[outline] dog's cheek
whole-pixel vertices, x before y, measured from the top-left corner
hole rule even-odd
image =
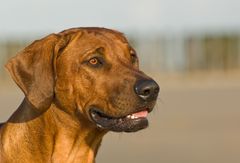
[[[70,94],[71,91],[68,91],[71,89],[65,89],[62,87],[56,86],[55,93],[55,101],[59,108],[70,114],[74,113],[73,112],[72,109],[74,106],[72,101],[73,101],[72,97],[70,96],[71,92]]]
[[[86,114],[86,113],[87,106],[90,100],[91,102],[94,95],[95,85],[93,77],[92,77],[88,74],[84,72],[80,72],[75,79],[74,84],[74,89],[75,103],[77,107],[77,108],[81,113]]]

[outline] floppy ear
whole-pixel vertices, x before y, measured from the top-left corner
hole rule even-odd
[[[50,106],[54,96],[55,71],[56,63],[56,59],[60,50],[66,46],[67,42],[62,39],[56,34],[52,34],[40,40],[37,40],[27,47],[14,57],[7,62],[6,67],[9,71],[13,79],[16,83],[21,89],[24,93],[28,101],[36,108],[40,111],[44,111],[46,109]]]

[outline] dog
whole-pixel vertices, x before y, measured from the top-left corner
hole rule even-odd
[[[6,123],[1,124],[0,131],[0,163],[45,163],[49,162],[56,163],[93,163],[103,137],[108,131],[121,132],[135,132],[148,126],[147,114],[153,110],[160,89],[157,83],[151,78],[139,70],[139,63],[136,51],[132,48],[123,34],[117,31],[105,28],[91,27],[86,27],[82,28],[74,28],[63,31],[57,34],[51,34],[42,39],[35,41],[17,54],[16,56],[9,60],[6,66],[13,79],[24,93],[25,97],[21,104]]]

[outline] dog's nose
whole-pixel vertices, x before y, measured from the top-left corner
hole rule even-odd
[[[135,84],[134,88],[135,92],[142,100],[149,101],[156,100],[157,97],[160,89],[157,83],[153,80],[138,80]]]

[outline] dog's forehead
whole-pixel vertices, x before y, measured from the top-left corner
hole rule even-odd
[[[89,28],[82,28],[88,33],[94,33],[96,35],[100,34],[101,35],[105,35],[103,36],[108,37],[114,40],[115,39],[119,40],[124,43],[128,43],[127,39],[126,38],[123,33],[120,32],[115,30],[104,28],[91,27]]]
[[[89,29],[85,31],[86,35],[93,40],[104,43],[104,44],[121,46],[123,48],[125,48],[129,46],[128,40],[126,38],[123,34],[117,31],[115,31],[108,29],[102,28],[99,28],[95,29]]]
[[[96,48],[102,47],[107,53],[106,55],[113,56],[124,57],[129,56],[130,53],[134,51],[129,44],[129,43],[124,34],[120,33],[120,32],[104,28],[82,28],[78,30],[77,30],[75,34],[73,35],[77,38],[73,39],[73,44],[78,44],[78,46],[74,46],[76,49],[76,47],[83,52],[91,51],[92,50]]]

